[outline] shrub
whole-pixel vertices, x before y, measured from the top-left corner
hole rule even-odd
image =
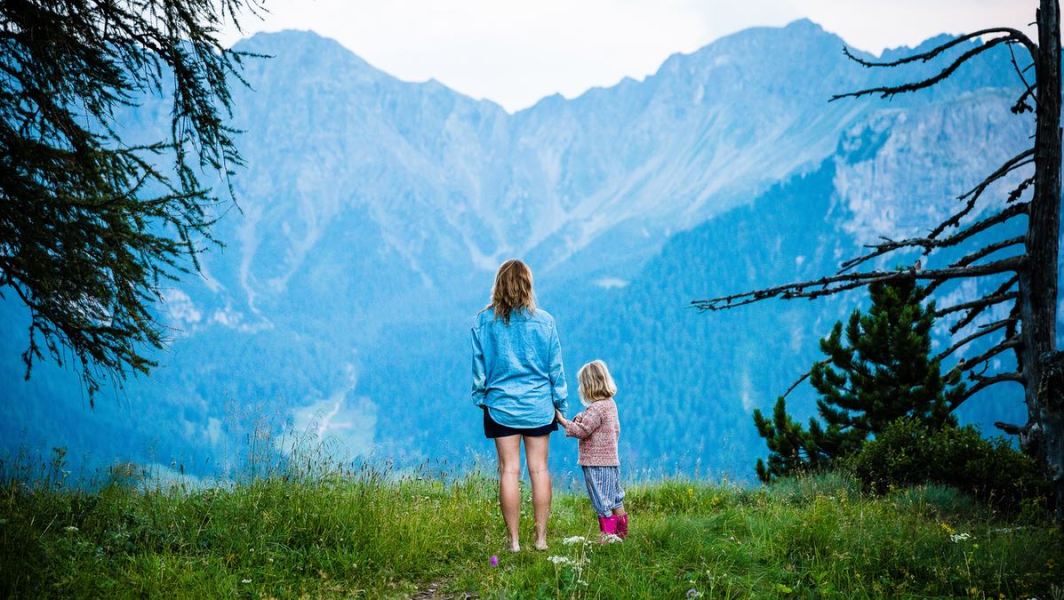
[[[1003,438],[984,439],[973,426],[958,427],[950,426],[936,430],[911,419],[903,418],[891,424],[876,438],[868,442],[847,461],[848,466],[862,483],[873,492],[882,493],[894,487],[931,483],[949,485],[989,501],[997,507],[1015,509],[1023,499],[1044,495],[1047,491],[1045,481],[1033,460],[1010,446]]]

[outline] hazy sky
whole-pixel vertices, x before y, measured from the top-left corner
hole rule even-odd
[[[806,16],[859,48],[877,53],[888,47],[915,44],[937,33],[956,33],[1003,25],[1024,28],[1032,35],[1036,0],[523,0],[264,0],[269,12],[263,19],[245,18],[245,34],[291,28],[312,30],[337,40],[380,69],[405,80],[420,81],[434,78],[467,95],[494,100],[510,111],[523,109],[543,97],[557,92],[572,98],[591,87],[612,85],[626,75],[639,79],[653,72],[673,52],[690,52],[722,36],[755,25],[780,25]],[[230,30],[225,39],[230,43],[241,36]]]

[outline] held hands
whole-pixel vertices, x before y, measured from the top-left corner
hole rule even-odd
[[[555,414],[556,412],[556,418],[558,422],[564,426],[568,423],[568,421],[560,410],[556,409]]]

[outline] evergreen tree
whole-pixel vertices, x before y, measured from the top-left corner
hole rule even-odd
[[[60,362],[68,349],[77,360],[91,399],[103,376],[124,377],[128,371],[147,373],[154,363],[143,351],[164,344],[164,332],[151,313],[161,279],[176,277],[211,238],[208,228],[218,212],[219,198],[198,180],[205,175],[226,178],[240,162],[231,129],[224,124],[230,107],[229,81],[240,78],[242,54],[220,46],[218,31],[241,11],[257,12],[260,0],[15,0],[0,2],[0,296],[9,291],[29,308],[28,348],[23,355],[28,379],[34,361],[48,356]],[[147,93],[172,97],[170,136],[143,144],[123,140],[116,128],[115,112],[135,104]]]
[[[755,409],[754,421],[760,435],[765,438],[770,451],[768,462],[757,461],[757,474],[762,481],[803,471],[816,470],[829,466],[837,459],[857,451],[868,438],[881,432],[891,423],[904,416],[934,429],[957,424],[950,411],[964,398],[965,386],[958,384],[959,372],[942,375],[939,359],[931,357],[931,332],[934,321],[934,303],[922,306],[926,292],[910,279],[869,285],[872,303],[867,315],[855,309],[844,328],[841,322],[836,323],[829,335],[821,340],[820,347],[826,358],[813,366],[808,375],[812,385],[819,395],[817,406],[823,425],[816,418],[810,418],[808,431],[788,416],[784,397],[778,398],[771,421]]]

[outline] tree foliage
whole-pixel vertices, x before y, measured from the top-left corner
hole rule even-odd
[[[28,347],[23,355],[28,379],[35,361],[49,357],[62,363],[67,354],[76,360],[91,399],[106,376],[122,379],[130,372],[147,373],[154,364],[145,350],[163,346],[166,331],[153,317],[152,306],[159,297],[159,282],[176,276],[196,264],[196,254],[212,242],[209,226],[233,195],[218,196],[208,178],[227,177],[242,163],[234,142],[235,131],[225,125],[230,109],[229,82],[239,80],[244,54],[223,47],[217,39],[221,25],[237,22],[237,12],[259,10],[259,0],[6,0],[0,4],[0,293],[13,292],[29,309]],[[149,94],[172,96],[169,137],[144,143],[129,143],[116,128],[116,115]]]
[[[882,432],[892,423],[903,417],[933,429],[957,424],[950,410],[966,393],[957,371],[942,374],[939,359],[931,355],[931,338],[935,309],[933,301],[924,306],[925,292],[910,279],[870,285],[871,306],[866,314],[854,310],[844,328],[842,322],[837,322],[829,335],[820,341],[820,348],[827,358],[814,364],[808,374],[811,384],[818,394],[817,407],[822,424],[814,417],[806,430],[787,415],[785,397],[778,398],[771,420],[755,409],[754,421],[760,435],[766,439],[770,452],[767,464],[759,459],[757,469],[759,478],[766,482],[776,477],[829,467],[840,458],[857,452],[867,439]]]

